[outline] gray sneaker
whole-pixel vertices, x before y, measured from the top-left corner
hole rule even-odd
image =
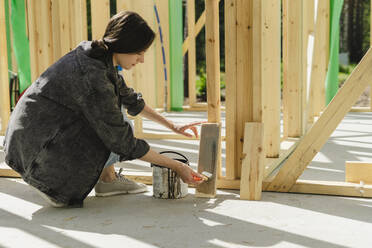
[[[95,187],[95,195],[98,196],[110,196],[122,194],[130,194],[146,192],[147,188],[145,184],[135,182],[131,180],[126,178],[122,175],[121,176],[122,168],[120,168],[119,172],[114,174],[116,174],[116,178],[114,181],[110,182],[104,182],[100,180],[97,183]]]

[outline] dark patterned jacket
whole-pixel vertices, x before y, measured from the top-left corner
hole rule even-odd
[[[91,42],[85,40],[78,47],[67,54],[50,67],[35,81],[21,98],[11,115],[6,134],[4,146],[6,163],[21,175],[26,182],[60,202],[71,205],[82,205],[84,199],[93,188],[98,179],[110,152],[114,152],[120,155],[122,160],[129,160],[141,157],[148,152],[149,146],[144,140],[136,139],[129,124],[123,120],[120,106],[124,105],[130,115],[136,115],[143,110],[145,103],[141,96],[128,87],[113,65],[112,56],[106,55],[98,59],[91,56]]]

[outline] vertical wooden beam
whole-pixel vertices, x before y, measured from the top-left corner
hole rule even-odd
[[[10,113],[10,102],[9,89],[8,66],[7,41],[6,33],[5,16],[4,1],[0,2],[0,54],[1,52],[0,61],[0,135],[4,135],[6,129],[8,124]]]
[[[315,24],[314,20],[315,16],[315,1],[305,1],[303,6],[304,10],[304,34],[305,38],[303,43],[306,44],[304,48],[304,62],[306,66],[304,71],[304,75],[303,104],[305,105],[303,111],[303,128],[304,133],[307,131],[314,118],[313,113],[313,92],[311,82],[312,74],[313,76],[312,69],[312,65],[314,58],[314,34]]]
[[[31,82],[35,81],[39,74],[38,69],[38,62],[37,49],[38,43],[36,21],[36,16],[35,9],[39,7],[35,5],[38,3],[36,0],[27,0],[27,8],[26,10],[28,18],[28,32],[30,51],[30,55],[31,77]]]
[[[313,99],[312,103],[313,107],[313,116],[319,116],[325,105],[325,83],[327,70],[328,66],[329,46],[329,1],[323,1],[317,0],[318,5],[316,9],[315,34],[314,54],[313,61],[311,80],[311,84]]]
[[[117,12],[128,10],[132,9],[131,2],[131,0],[117,0],[116,3],[117,3],[116,8],[117,6]]]
[[[292,137],[299,137],[302,133],[302,79],[302,62],[303,64],[302,55],[303,52],[302,47],[302,7],[303,1],[301,0],[295,1],[283,0],[283,77],[283,127],[285,136]]]
[[[86,0],[70,0],[70,13],[72,13],[70,17],[70,38],[71,36],[70,44],[70,48],[73,49],[82,41],[87,39],[88,32],[87,31],[87,19]]]
[[[252,1],[241,0],[237,0],[237,70],[236,74],[237,80],[236,111],[236,149],[237,155],[236,172],[236,176],[240,178],[241,168],[244,137],[244,128],[245,122],[251,122],[253,118],[253,114],[252,105],[253,105],[252,78],[253,55],[252,48],[252,13],[253,6]]]
[[[344,85],[338,92],[315,124],[311,128],[307,134],[301,139],[297,147],[294,151],[288,158],[272,182],[265,188],[270,191],[275,191],[288,192],[296,182],[298,178],[326,142],[329,137],[339,124],[355,102],[372,80],[372,73],[370,69],[372,65],[372,52],[370,48],[346,81]]]
[[[280,1],[274,0],[266,0],[262,2],[262,18],[263,22],[262,39],[262,102],[264,130],[264,149],[266,157],[275,158],[279,156],[280,146],[280,130],[281,92],[280,78],[281,54],[281,24],[280,26],[281,10]]]
[[[262,71],[263,67],[262,54],[262,36],[263,32],[262,27],[263,23],[262,22],[262,0],[253,0],[252,5],[253,12],[252,19],[252,32],[253,30],[252,43],[253,48],[252,51],[253,61],[254,61],[252,69],[252,121],[255,122],[262,122]]]
[[[220,78],[219,37],[219,13],[218,0],[206,0],[206,62],[207,82],[208,120],[209,122],[218,123],[221,121],[220,106]]]
[[[261,200],[262,184],[264,170],[263,160],[264,156],[263,145],[264,128],[262,123],[247,122],[245,125],[245,131],[243,155],[242,170],[240,188],[240,199],[249,200]]]
[[[52,31],[53,41],[53,61],[55,61],[70,51],[71,47],[70,42],[71,41],[70,36],[70,28],[71,30],[70,21],[70,15],[74,15],[70,11],[70,1],[62,0],[52,0],[52,11],[53,15],[52,22],[52,27],[53,33]]]
[[[237,137],[236,133],[237,117],[237,106],[236,102],[237,94],[237,14],[237,0],[225,0],[225,67],[226,89],[226,98],[225,102],[226,106],[226,173],[226,179],[233,179],[237,178],[237,173],[238,157],[236,149],[236,143]]]
[[[219,0],[206,0],[205,4],[206,12],[206,56],[207,89],[208,115],[208,122],[217,123],[221,123],[220,84],[220,73],[219,32]],[[220,178],[221,174],[221,139],[219,139],[218,150],[218,162],[217,173]]]
[[[189,41],[188,56],[188,79],[189,105],[192,106],[196,103],[196,83],[195,85],[196,79],[196,44],[194,32],[195,26],[195,0],[187,0],[187,14],[188,36]]]
[[[91,0],[91,7],[92,27],[92,39],[100,39],[103,37],[105,30],[110,18],[110,1],[108,0]]]

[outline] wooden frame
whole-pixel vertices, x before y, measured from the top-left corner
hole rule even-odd
[[[350,108],[355,100],[372,80],[372,74],[368,70],[372,64],[372,55],[369,51],[327,108],[322,104],[318,104],[323,97],[324,91],[318,82],[324,82],[327,66],[329,2],[318,1],[317,17],[314,23],[314,16],[300,16],[304,9],[313,9],[304,6],[310,2],[301,0],[290,6],[285,4],[290,0],[285,0],[284,35],[285,43],[293,42],[294,46],[285,46],[285,63],[292,66],[285,67],[286,79],[295,78],[284,94],[284,103],[296,103],[297,109],[290,110],[284,106],[286,131],[281,143],[279,130],[280,102],[279,72],[280,68],[280,8],[278,0],[253,1],[239,0],[225,0],[226,50],[226,78],[228,82],[226,90],[226,176],[222,177],[219,167],[217,188],[239,189],[243,179],[246,183],[247,178],[244,173],[241,181],[241,163],[243,159],[244,127],[245,123],[255,121],[264,124],[264,175],[263,190],[270,191],[372,197],[372,186],[341,182],[337,183],[314,181],[297,180],[306,167]],[[60,0],[45,1],[27,0],[28,31],[30,40],[32,75],[33,80],[59,56],[73,47],[77,40],[86,37],[84,18],[79,18],[79,10],[85,15],[85,0],[64,1]],[[208,77],[208,104],[192,103],[188,109],[196,110],[208,110],[208,121],[220,123],[219,78],[218,0],[206,0],[206,10],[195,24],[193,20],[195,13],[190,13],[189,29],[190,35],[184,42],[183,51],[194,54],[195,38],[205,23],[206,27],[207,71]],[[92,0],[93,19],[108,20],[109,16],[107,1]],[[141,138],[188,139],[178,135],[142,133],[142,120],[136,119],[136,135]],[[6,95],[6,85],[2,84],[0,90],[2,126],[9,116]],[[314,35],[314,51],[311,64],[306,64],[311,60],[304,58],[308,40],[302,36]],[[127,8],[138,9],[137,0],[117,0],[118,9]],[[127,75],[135,84],[146,77],[140,70]],[[1,80],[6,82],[7,67],[4,63],[5,56],[1,56]],[[166,1],[157,0],[162,18],[167,12]],[[93,22],[94,38],[99,38],[103,28]],[[132,174],[130,177],[150,183],[150,177]],[[0,176],[17,174],[7,168],[0,168]],[[305,122],[322,113],[309,130]],[[74,16],[69,19],[65,11],[67,4],[70,10],[74,4]],[[188,0],[189,11],[194,8],[194,0]],[[77,30],[72,30],[70,23],[79,23]],[[295,96],[288,98],[289,91],[298,92]],[[291,55],[288,47],[293,48],[297,55]],[[294,119],[295,126],[290,126],[288,119]],[[59,16],[58,20],[51,18],[52,12]],[[291,141],[287,136],[303,137]],[[151,9],[147,6],[144,15],[149,14]],[[267,88],[273,89],[275,96],[268,92]],[[350,111],[364,111],[369,109],[354,109]],[[283,150],[284,143],[289,145]],[[151,56],[160,56],[154,52]],[[66,4],[65,9],[59,4]],[[61,37],[66,38],[62,43]],[[166,26],[166,21],[161,22]],[[70,30],[65,29],[70,25]],[[0,51],[5,51],[3,46]]]

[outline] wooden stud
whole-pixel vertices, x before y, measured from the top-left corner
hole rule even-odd
[[[314,53],[312,63],[311,82],[312,98],[312,102],[310,103],[312,107],[312,113],[307,113],[311,116],[319,116],[323,110],[325,105],[325,84],[326,76],[328,65],[329,41],[329,1],[318,1],[318,8],[316,9],[315,34]]]
[[[37,49],[38,43],[36,23],[35,9],[40,7],[35,5],[39,2],[35,0],[27,0],[26,9],[28,19],[27,24],[28,22],[28,32],[30,51],[30,56],[31,78],[31,82],[35,81],[39,74],[38,69],[38,62]]]
[[[252,3],[252,8],[253,12],[252,19],[252,28],[253,32],[252,39],[252,45],[253,47],[252,52],[253,60],[255,64],[252,68],[252,122],[262,122],[262,71],[263,69],[262,52],[263,31],[262,26],[263,26],[262,19],[263,18],[262,11],[263,13],[262,6],[262,0],[254,0]]]
[[[263,159],[264,155],[263,146],[263,139],[264,131],[262,123],[249,123],[248,121],[245,125],[245,132],[243,154],[242,169],[240,189],[240,199],[249,200],[261,200],[262,183],[264,172]]]
[[[239,179],[241,172],[241,168],[244,134],[244,128],[245,122],[251,122],[253,118],[253,110],[252,73],[253,60],[252,43],[252,20],[253,10],[252,1],[241,0],[237,0],[237,50],[237,65],[236,78],[237,78],[236,89],[236,148],[235,146],[237,159],[235,166],[235,177]]]
[[[195,19],[195,0],[187,0],[187,14],[188,36],[189,40],[188,59],[188,79],[189,105],[192,106],[196,103],[196,42],[194,33]]]
[[[87,19],[86,0],[70,0],[70,11],[72,14],[70,17],[70,23],[74,25],[70,25],[70,36],[71,38],[70,43],[70,50],[75,48],[81,41],[86,40],[87,40],[88,36],[87,27]]]
[[[363,197],[372,198],[372,185],[362,185],[353,183],[339,182],[318,181],[304,180],[297,180],[293,187],[291,188],[289,192],[294,193],[316,194],[325,195],[346,196],[359,197]]]
[[[196,197],[215,197],[216,192],[217,172],[218,162],[220,155],[219,153],[220,149],[221,140],[220,139],[221,128],[220,124],[214,123],[207,123],[202,125],[201,131],[201,135],[199,148],[198,169],[198,173],[207,172],[213,175],[207,181],[197,186],[196,191]]]
[[[372,65],[372,52],[370,48],[361,61],[354,70],[346,81],[343,87],[341,88],[315,124],[312,127],[307,134],[303,137],[295,151],[289,157],[275,178],[266,190],[288,192],[302,173],[318,152],[355,102],[372,80],[372,73],[370,69]]]
[[[236,141],[237,137],[236,133],[236,129],[237,117],[236,119],[237,109],[236,99],[237,93],[237,23],[236,9],[237,1],[235,0],[225,0],[225,69],[226,91],[226,97],[225,101],[226,107],[226,166],[225,164],[226,172],[226,178],[231,179],[237,179],[237,164],[238,164],[236,148]]]
[[[266,0],[262,2],[262,18],[263,22],[262,37],[262,110],[262,120],[264,124],[264,148],[266,157],[273,158],[279,157],[280,145],[280,130],[281,94],[280,75],[281,57],[280,59],[281,45],[280,36],[281,29],[280,25],[281,11],[280,1],[274,0]]]
[[[91,15],[92,23],[91,21],[92,29],[92,39],[97,40],[95,39],[100,39],[103,37],[105,30],[110,18],[110,1],[108,0],[91,0]]]
[[[70,41],[71,41],[70,36],[70,29],[71,31],[70,22],[70,1],[62,0],[52,0],[52,16],[53,14],[52,23],[53,49],[53,61],[56,61],[64,55],[69,52],[71,48]]]
[[[8,65],[7,42],[5,20],[5,13],[4,4],[3,1],[0,5],[0,50],[1,54],[0,59],[0,135],[4,135],[6,129],[8,124],[10,113],[10,103],[9,88]]]
[[[206,63],[207,85],[207,92],[208,114],[208,122],[215,123],[221,123],[221,114],[220,91],[220,55],[219,50],[220,46],[219,41],[219,0],[206,0],[205,4],[206,14],[206,38],[205,36],[206,44]],[[218,159],[218,166],[217,168],[218,176],[221,176],[221,151],[220,149],[221,145],[219,142]]]
[[[346,182],[355,183],[372,184],[372,162],[351,161],[346,161],[345,164],[345,180]]]
[[[302,62],[303,64],[302,55],[302,6],[303,2],[302,0],[291,2],[293,1],[285,0],[283,2],[283,119],[284,137],[299,137],[302,133],[302,94],[301,96],[302,88]]]

